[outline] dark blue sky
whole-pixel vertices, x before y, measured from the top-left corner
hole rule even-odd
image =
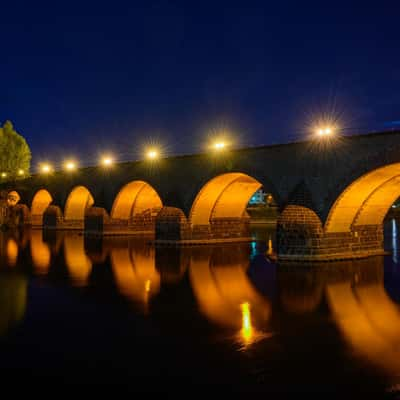
[[[34,164],[43,159],[59,161],[65,156],[75,156],[85,163],[93,163],[104,149],[111,149],[121,159],[137,159],[146,140],[159,138],[170,154],[199,152],[210,131],[223,127],[232,131],[241,145],[252,145],[285,142],[303,138],[310,119],[326,112],[339,115],[346,134],[390,127],[390,121],[400,121],[400,6],[393,2],[320,2],[316,3],[275,1],[271,2],[182,2],[127,2],[55,2],[47,3],[14,1],[2,6],[0,45],[1,51],[0,77],[1,81],[0,120],[11,119],[19,132],[25,136],[32,149]]]

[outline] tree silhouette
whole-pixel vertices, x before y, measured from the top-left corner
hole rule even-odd
[[[6,121],[2,127],[0,127],[0,173],[1,181],[20,179],[29,175],[31,155],[30,149],[27,143],[23,137],[15,131],[13,125],[10,121]]]

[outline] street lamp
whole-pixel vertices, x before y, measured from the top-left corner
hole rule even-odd
[[[159,154],[157,150],[153,149],[152,149],[147,152],[146,157],[151,160],[154,160],[158,158]]]
[[[329,126],[324,126],[326,127],[322,127],[318,128],[316,132],[319,136],[323,137],[324,136],[329,136],[333,134],[333,128]]]
[[[218,151],[223,150],[226,146],[225,142],[221,141],[219,142],[215,142],[213,146],[214,150]]]
[[[65,163],[65,169],[69,172],[71,172],[75,170],[76,168],[76,163],[72,161],[69,161]]]
[[[105,167],[107,168],[111,166],[112,165],[114,161],[113,158],[109,157],[103,157],[101,161],[101,164]]]
[[[46,163],[47,164],[42,164],[40,168],[40,172],[44,173],[45,174],[51,173],[52,169],[51,165]]]

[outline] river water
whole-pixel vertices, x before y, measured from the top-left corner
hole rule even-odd
[[[254,241],[249,244],[176,248],[151,246],[145,239],[121,238],[88,239],[76,233],[43,233],[38,230],[3,233],[0,237],[0,367],[3,381],[18,387],[28,382],[74,383],[103,384],[118,384],[130,391],[145,390],[177,391],[212,385],[227,392],[242,390],[268,393],[333,392],[339,395],[373,393],[375,397],[396,398],[400,390],[400,258],[398,250],[397,222],[391,219],[385,226],[385,246],[392,254],[357,261],[320,264],[275,264],[274,259],[274,231],[270,228],[261,226],[253,231]]]

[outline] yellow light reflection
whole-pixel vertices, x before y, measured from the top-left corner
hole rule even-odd
[[[43,230],[31,230],[30,248],[31,252],[32,260],[36,273],[41,274],[46,274],[50,266],[51,256],[50,248],[43,240]]]
[[[241,334],[244,344],[249,344],[252,342],[253,336],[253,330],[251,322],[250,305],[248,302],[245,302],[241,304],[240,305],[242,313],[242,325]]]
[[[150,292],[151,285],[151,281],[150,280],[146,280],[145,285],[145,290],[147,293]]]
[[[86,254],[84,247],[84,237],[74,234],[67,234],[64,239],[64,252],[65,262],[68,269],[69,275],[72,280],[74,285],[79,286],[83,286],[86,284],[92,269],[92,264],[90,259]]]
[[[249,263],[247,255],[239,249],[230,248],[229,250],[216,248],[208,256],[203,248],[198,252],[192,252],[190,263],[189,275],[193,291],[199,306],[200,311],[213,322],[226,327],[233,328],[234,338],[244,349],[249,345],[263,338],[270,337],[270,333],[256,330],[256,326],[264,327],[271,314],[271,307],[270,302],[259,294],[249,279],[246,273]]]
[[[18,246],[15,240],[10,238],[7,242],[6,249],[7,258],[7,262],[9,266],[13,267],[16,265],[18,257],[18,253],[19,251]]]
[[[160,276],[155,267],[155,254],[154,249],[145,245],[141,246],[137,243],[132,247],[128,244],[124,247],[120,247],[112,248],[111,253],[111,261],[113,273],[116,285],[121,293],[132,301],[143,307],[143,311],[146,312],[150,298],[158,293],[160,289]]]
[[[18,173],[19,176],[23,176],[25,174],[24,170],[20,169],[19,168]]]

